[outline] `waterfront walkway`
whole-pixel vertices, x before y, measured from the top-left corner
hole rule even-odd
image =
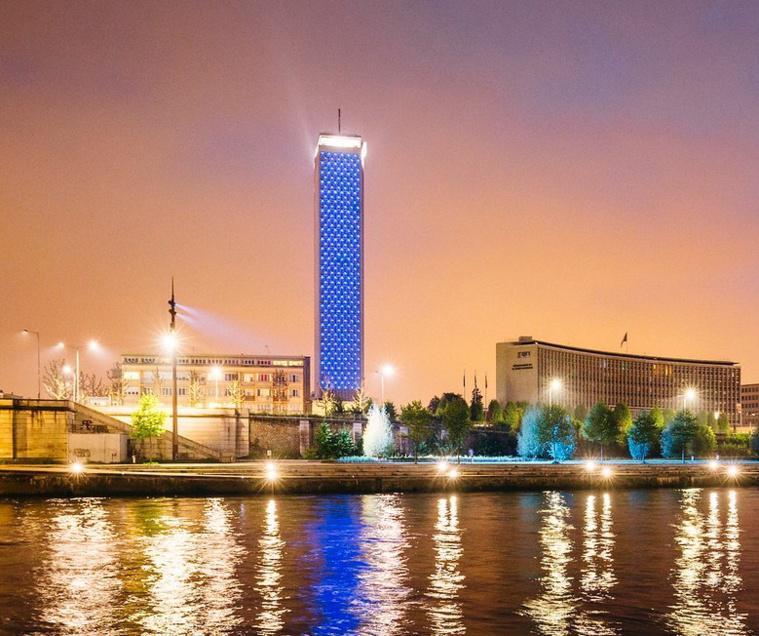
[[[0,465],[0,496],[106,496],[110,495],[189,496],[194,495],[356,493],[491,490],[599,489],[668,487],[749,486],[759,485],[759,462],[698,462],[679,463],[658,461],[646,464],[623,462],[594,463],[572,462],[557,464],[538,462],[437,464],[433,463],[342,463],[295,460],[282,460],[274,462],[257,461],[226,464],[96,465]]]

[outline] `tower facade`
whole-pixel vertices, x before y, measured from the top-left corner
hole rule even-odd
[[[318,397],[329,388],[343,399],[351,399],[364,382],[364,332],[363,328],[364,298],[363,274],[364,268],[363,223],[365,142],[360,136],[320,134],[315,157],[315,371],[315,385]]]

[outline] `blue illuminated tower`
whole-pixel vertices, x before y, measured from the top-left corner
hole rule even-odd
[[[330,388],[343,399],[351,399],[363,383],[364,373],[363,294],[363,176],[366,145],[360,136],[320,134],[315,159],[316,292],[315,305],[315,362],[317,395]]]

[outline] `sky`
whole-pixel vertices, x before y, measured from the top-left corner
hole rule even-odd
[[[343,132],[362,134],[368,145],[365,178],[365,357],[367,391],[379,394],[378,367],[392,362],[398,374],[386,382],[386,397],[400,403],[460,389],[464,370],[495,394],[495,343],[522,336],[616,352],[626,331],[631,353],[739,361],[745,381],[759,382],[759,8],[756,2],[160,2],[0,2],[0,390],[36,394],[36,346],[21,329],[40,331],[43,363],[56,355],[51,345],[99,339],[105,350],[81,355],[83,371],[103,373],[122,352],[151,352],[166,324],[170,277],[175,275],[184,347],[189,352],[313,354],[313,154],[319,132],[336,130],[337,108],[343,109]]]

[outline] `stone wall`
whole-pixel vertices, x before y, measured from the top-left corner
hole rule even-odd
[[[73,412],[56,402],[29,400],[5,400],[0,400],[0,460],[55,461],[68,461],[68,429],[73,420]]]

